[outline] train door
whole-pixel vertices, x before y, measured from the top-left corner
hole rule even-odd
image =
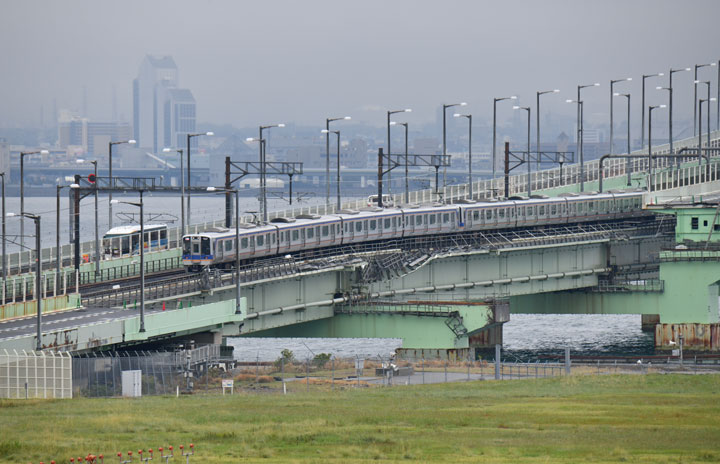
[[[224,255],[224,243],[229,240],[216,240],[215,245],[216,247],[215,258],[217,262],[221,262]]]

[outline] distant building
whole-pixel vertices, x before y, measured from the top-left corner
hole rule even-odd
[[[184,147],[186,143],[186,134],[196,131],[196,102],[190,90],[178,88],[178,69],[172,57],[168,56],[156,56],[146,55],[140,66],[138,76],[133,82],[133,114],[134,138],[137,142],[139,147],[151,150],[157,153],[165,147]],[[198,140],[192,140],[196,144]]]
[[[428,138],[423,138],[419,137],[413,140],[413,149],[412,154],[423,154],[432,155],[440,153],[440,144],[437,138],[432,137]]]
[[[0,138],[0,172],[8,172],[9,174],[10,168],[10,155],[9,146],[5,138]],[[6,182],[10,180],[6,178]]]
[[[356,138],[350,140],[345,150],[341,150],[341,167],[354,168],[367,168],[367,162],[368,144],[364,139]]]
[[[72,146],[81,147],[84,153],[96,156],[100,156],[107,155],[109,141],[129,140],[132,136],[129,123],[109,122],[93,122],[88,119],[62,115],[58,125],[58,147],[65,148]]]

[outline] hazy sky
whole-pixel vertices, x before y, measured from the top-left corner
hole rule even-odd
[[[543,109],[574,116],[574,107],[564,101],[575,96],[577,84],[600,82],[602,87],[583,90],[587,116],[598,123],[607,118],[609,102],[609,80],[633,76],[633,83],[617,85],[615,90],[632,92],[634,113],[639,122],[640,78],[643,73],[666,72],[664,80],[649,82],[648,104],[664,102],[668,94],[654,90],[656,84],[666,85],[668,67],[687,67],[720,59],[720,1],[597,0],[591,1],[381,1],[198,1],[0,0],[0,127],[38,126],[43,105],[47,125],[55,99],[58,108],[82,109],[83,86],[87,92],[89,117],[108,121],[112,115],[112,94],[116,93],[118,113],[132,121],[132,81],[145,54],[173,55],[179,69],[181,86],[191,89],[198,103],[198,121],[247,126],[279,122],[323,125],[325,117],[351,115],[354,120],[382,126],[386,109],[414,108],[406,120],[417,123],[434,120],[439,104],[464,100],[477,120],[492,120],[492,98],[516,93],[524,104],[535,104],[535,91],[558,88],[562,93],[543,97]],[[675,74],[676,117],[692,117],[692,73]],[[714,94],[718,68],[700,70],[702,79],[712,76]],[[501,117],[508,117],[512,111],[507,104]],[[624,120],[624,110],[619,110],[616,120]],[[624,108],[625,100],[616,100],[616,107]]]

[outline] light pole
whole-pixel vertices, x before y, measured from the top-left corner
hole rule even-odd
[[[669,74],[669,84],[667,88],[665,88],[669,90],[669,144],[670,154],[674,154],[673,143],[672,119],[673,111],[673,94],[672,87],[673,89],[672,80],[673,74],[678,72],[687,71],[691,71],[691,68],[687,68],[677,69],[670,69]],[[677,163],[677,159],[675,162]]]
[[[16,213],[7,213],[7,217],[15,217],[19,216],[21,218],[26,217],[33,220],[35,223],[35,237],[36,241],[35,252],[36,271],[35,284],[35,297],[37,304],[37,323],[36,336],[37,340],[36,345],[36,351],[42,351],[42,328],[42,307],[41,266],[40,225],[41,216],[28,213],[14,214]]]
[[[641,151],[644,147],[645,141],[645,79],[652,77],[660,77],[664,76],[664,73],[654,73],[656,74],[642,75],[642,87],[641,114],[642,112],[641,121],[641,141],[640,139]]]
[[[614,139],[613,136],[614,132],[613,115],[614,115],[613,110],[613,102],[615,94],[613,90],[614,84],[621,82],[628,81],[632,81],[632,77],[628,78],[614,80],[610,80],[610,154],[614,154],[614,147],[613,143]]]
[[[100,275],[100,256],[98,222],[98,202],[97,179],[97,160],[88,160],[89,163],[93,164],[94,170],[95,181],[92,182],[94,187],[94,200],[95,206],[94,210],[95,230],[95,273],[96,277]],[[79,164],[86,162],[82,159],[78,159],[77,162]],[[58,211],[59,209],[59,198],[58,200]],[[59,224],[58,227],[59,230]]]
[[[518,96],[512,95],[514,96],[495,98],[493,100],[493,128],[492,151],[492,179],[494,179],[496,175],[496,114],[497,102],[505,100],[516,100]]]
[[[40,154],[45,155],[49,154],[49,150],[37,150],[39,151],[25,152],[20,152],[20,220],[20,243],[21,247],[24,246],[24,178],[24,157],[29,155]]]
[[[559,93],[560,89],[553,89],[555,90],[541,91],[536,92],[536,149],[539,154],[541,150],[540,145],[540,96],[545,94],[552,93]],[[540,158],[538,153],[538,159],[537,161],[538,169],[540,165]]]
[[[625,94],[615,93],[614,96],[621,96],[627,98],[627,154],[630,155],[631,150],[630,143],[630,109],[631,95],[628,93]],[[631,186],[631,159],[627,158],[626,162],[627,182],[627,186]]]
[[[145,324],[144,320],[145,306],[145,277],[144,254],[145,243],[144,228],[144,215],[143,190],[139,190],[139,202],[121,202],[117,200],[112,200],[114,204],[121,203],[137,207],[140,209],[140,235],[139,239],[140,257],[140,298],[141,302],[140,311],[140,327],[139,332],[145,332]]]
[[[694,105],[694,112],[693,110],[694,118],[694,130],[693,135],[697,134],[698,113],[697,102],[697,84],[699,83],[698,78],[698,69],[705,67],[712,67],[716,66],[716,63],[712,62],[705,64],[694,64],[694,99],[693,97]],[[710,109],[708,105],[708,116]],[[699,122],[702,124],[702,121]]]
[[[390,118],[392,114],[407,112],[412,112],[413,109],[407,108],[402,110],[395,110],[387,111],[387,145],[388,149],[387,153],[388,159],[391,159],[392,154],[391,149],[390,129],[391,123]],[[392,186],[391,175],[391,171],[388,171],[387,174],[388,189],[388,193],[391,193]],[[381,201],[380,199],[377,201]]]
[[[652,123],[652,110],[659,108],[666,108],[666,105],[655,105],[648,107],[648,164],[648,174],[649,172],[648,181],[648,191],[651,192],[652,190],[652,141],[651,135]]]
[[[695,81],[695,87],[701,83],[707,85],[707,98],[703,101],[715,101],[715,98],[711,98],[710,95],[711,82],[709,81]],[[708,103],[707,120],[707,135],[708,139],[707,148],[710,148],[710,106]],[[699,128],[699,132],[702,132],[702,118],[698,114]],[[697,147],[700,148],[700,143]]]
[[[716,82],[717,88],[717,94],[716,101],[717,99],[716,118],[716,130],[720,130],[720,59],[716,64],[716,66],[718,70],[718,74]]]
[[[258,140],[262,140],[259,146],[260,153],[260,166],[261,172],[260,181],[262,204],[263,221],[267,223],[268,219],[266,187],[266,149],[267,143],[262,134],[265,129],[278,128],[284,128],[286,124],[280,123],[281,124],[276,124],[259,127],[259,135]]]
[[[62,263],[61,262],[60,234],[60,196],[61,190],[65,187],[61,185],[57,185],[56,188],[56,275],[55,277],[57,283],[61,272]]]
[[[209,131],[202,133],[188,133],[186,138],[187,160],[187,187],[190,188],[191,186],[191,138],[201,136],[213,136],[214,132]],[[190,228],[191,220],[191,196],[192,195],[188,194],[187,199],[187,225],[188,233]]]
[[[469,139],[468,146],[468,174],[469,196],[472,201],[473,197],[473,189],[472,166],[472,114],[461,114],[455,113],[452,117],[458,118],[463,117],[468,119],[468,135]]]
[[[347,116],[339,118],[327,118],[325,131],[321,132],[326,134],[326,202],[325,200],[326,211],[329,207],[330,199],[330,163],[329,140],[329,135],[330,131],[329,127],[331,122],[335,121],[344,120],[351,120],[351,116]],[[338,209],[340,209],[340,205],[338,202]],[[338,193],[339,191],[339,183],[338,185]],[[338,170],[339,172],[339,165]],[[339,192],[338,197],[339,199]]]
[[[530,131],[531,109],[529,106],[525,107],[521,106],[513,106],[514,110],[527,110],[527,173],[527,190],[528,198],[530,198],[531,192],[531,174],[530,151]]]
[[[185,199],[185,188],[183,160],[183,149],[174,149],[179,154],[180,166],[180,171],[181,193],[181,235],[185,235],[185,205],[184,207]],[[164,148],[162,152],[167,153],[174,151],[172,148]]]
[[[698,119],[700,123],[698,127],[699,127],[698,136],[698,148],[700,149],[702,146],[702,104],[707,102],[716,101],[715,97],[704,99],[699,99],[699,107],[698,105],[699,112]],[[708,103],[707,134],[707,138],[706,147],[710,149],[710,130],[709,123],[710,119],[709,116],[710,110],[710,106]],[[699,164],[702,165],[702,155],[699,158]],[[710,158],[706,159],[706,163],[709,163],[709,159]],[[701,153],[701,150],[698,151]]]
[[[235,234],[236,238],[235,245],[235,253],[236,257],[235,264],[236,298],[236,314],[241,314],[241,291],[239,274],[240,262],[240,258],[239,247],[240,243],[239,234],[239,189],[221,189],[211,186],[206,188],[208,192],[230,192],[235,194]]]
[[[453,107],[458,106],[465,106],[468,104],[465,102],[459,102],[461,103],[447,104],[443,104],[443,154],[443,159],[447,153],[446,150],[447,145],[446,140],[446,110]],[[446,174],[447,166],[443,166],[443,186],[446,187]],[[406,180],[407,178],[407,171],[406,173]],[[406,203],[408,200],[406,197]]]
[[[247,142],[259,142],[259,149],[261,154],[260,169],[261,170],[259,187],[261,187],[262,181],[262,173],[264,170],[264,166],[262,163],[262,153],[264,153],[264,146],[267,140],[254,137],[245,138]],[[262,215],[263,207],[263,197],[261,192],[258,196],[259,200],[260,207],[259,209]]]
[[[5,172],[0,172],[0,178],[2,178],[2,187],[1,191],[2,197],[2,224],[1,228],[2,236],[2,255],[0,258],[2,261],[2,276],[3,280],[2,297],[3,297],[2,304],[5,304],[4,298],[5,292],[5,285],[7,276],[6,259],[6,220],[5,197]]]
[[[404,126],[405,132],[404,131],[405,139],[405,155],[404,159],[405,163],[405,204],[409,203],[409,182],[408,159],[408,131],[409,125],[407,122],[403,123],[396,122],[391,120],[390,125],[399,125]]]
[[[584,179],[585,175],[584,168],[583,137],[584,136],[583,119],[583,104],[581,98],[581,90],[588,87],[596,87],[600,85],[599,82],[587,85],[577,85],[577,114],[578,128],[577,132],[578,136],[578,147],[580,162],[580,189],[582,193],[584,190]]]
[[[337,210],[338,212],[341,208],[340,180],[340,130],[331,130],[325,129],[320,132],[327,135],[325,136],[329,138],[329,134],[332,133],[336,134],[337,138],[337,161],[336,182]]]
[[[113,186],[112,163],[112,149],[114,145],[125,144],[129,144],[133,145],[136,144],[136,140],[131,139],[124,141],[109,142],[108,149],[109,176],[109,186],[112,187]],[[112,193],[111,190],[108,194],[108,198],[109,202],[108,211],[109,216],[108,228],[112,230]]]

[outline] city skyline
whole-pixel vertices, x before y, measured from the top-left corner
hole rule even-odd
[[[172,55],[183,73],[183,87],[191,88],[198,104],[197,123],[227,124],[237,128],[277,122],[319,126],[327,116],[353,114],[353,123],[382,127],[384,111],[396,107],[414,107],[407,119],[414,127],[436,122],[437,108],[445,102],[467,100],[478,124],[491,118],[492,98],[516,93],[523,105],[534,103],[535,91],[559,87],[561,95],[543,99],[543,112],[569,118],[575,111],[564,103],[579,83],[600,82],[601,88],[585,92],[587,124],[601,124],[609,118],[608,80],[634,76],[633,82],[616,86],[616,90],[639,95],[640,76],[720,59],[713,45],[720,35],[711,26],[713,14],[697,16],[694,11],[720,11],[715,2],[695,1],[692,8],[676,2],[566,2],[459,2],[443,5],[420,1],[409,15],[406,2],[344,5],[322,2],[299,4],[281,2],[278,8],[252,3],[214,2],[201,8],[190,2],[157,2],[143,6],[136,18],[137,2],[109,5],[81,1],[66,5],[37,1],[9,5],[0,21],[4,42],[19,44],[4,53],[5,85],[0,87],[0,100],[6,110],[0,114],[0,127],[39,126],[41,113],[47,122],[54,110],[87,108],[87,118],[106,122],[121,114],[124,121],[132,122],[132,83],[139,61],[147,54]],[[675,76],[676,120],[692,118],[692,73]],[[667,34],[667,29],[650,24],[683,24],[692,24],[696,34]],[[655,90],[655,81],[648,87],[648,103],[663,103],[667,96]],[[639,127],[639,97],[632,102],[632,124]],[[169,27],[160,28],[153,20],[162,12]],[[700,77],[716,83],[717,76],[704,68]],[[500,120],[514,117],[510,108],[501,108]],[[616,125],[622,124],[626,116],[616,107]],[[36,33],[27,33],[24,24],[37,24]],[[256,18],[242,21],[242,27],[229,27],[238,18]],[[667,85],[665,77],[656,84]]]

